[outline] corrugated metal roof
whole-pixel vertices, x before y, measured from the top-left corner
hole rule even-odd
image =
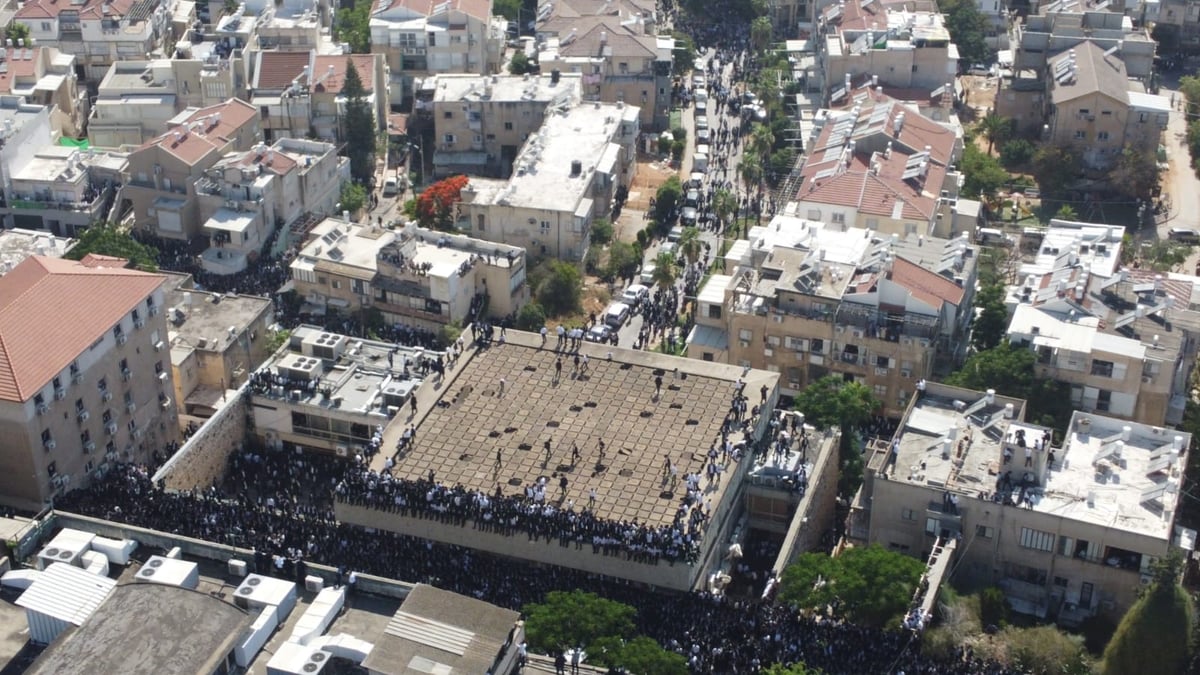
[[[43,571],[42,575],[17,599],[16,604],[27,609],[79,626],[109,597],[116,585],[114,580],[92,574],[82,569],[62,563],[53,563]]]

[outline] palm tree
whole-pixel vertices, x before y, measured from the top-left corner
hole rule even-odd
[[[738,205],[738,201],[731,191],[723,188],[715,192],[712,199],[712,208],[723,228],[727,225],[729,220],[736,212]]]
[[[652,274],[653,282],[657,286],[664,291],[672,287],[675,282],[677,275],[677,264],[674,256],[669,252],[662,252],[655,258],[655,268]]]
[[[759,124],[754,127],[751,133],[748,144],[748,149],[759,158],[767,157],[770,155],[775,143],[775,138],[769,126],[763,124]]]
[[[691,264],[695,264],[700,257],[703,247],[703,243],[700,239],[698,229],[694,227],[688,227],[683,229],[682,233],[677,245],[679,250],[685,258]]]
[[[770,43],[773,36],[773,26],[770,18],[765,16],[760,16],[753,21],[751,25],[750,38],[753,48],[757,51],[763,51]]]
[[[987,151],[989,155],[992,152],[994,145],[1007,139],[1012,127],[1011,120],[1007,118],[1000,116],[993,112],[989,112],[979,123],[979,129],[984,135],[988,142]]]
[[[741,159],[739,170],[741,177],[745,183],[749,192],[758,186],[762,179],[763,175],[763,167],[762,162],[758,155],[751,154],[749,155],[744,154]]]

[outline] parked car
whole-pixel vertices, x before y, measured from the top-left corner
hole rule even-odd
[[[644,299],[648,296],[649,290],[647,286],[640,284],[632,284],[623,291],[620,301],[633,307],[639,306]]]
[[[707,128],[701,129],[696,129],[696,145],[702,145],[709,144],[712,137],[711,131]]]
[[[606,310],[604,316],[604,323],[615,329],[619,329],[626,321],[630,315],[632,308],[628,305],[622,302],[613,302]]]
[[[705,116],[699,116],[695,118],[695,127],[698,131],[702,129],[708,129],[709,127],[708,118]]]
[[[1168,231],[1168,238],[1172,241],[1188,244],[1200,244],[1200,231],[1191,228],[1173,227]]]
[[[592,342],[603,343],[608,342],[612,334],[612,330],[608,325],[601,323],[596,323],[585,334],[585,340]]]

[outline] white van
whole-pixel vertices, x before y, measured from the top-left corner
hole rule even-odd
[[[622,302],[615,302],[606,309],[604,316],[604,323],[615,329],[620,329],[628,318],[631,311],[630,306]]]
[[[385,179],[383,186],[382,193],[383,197],[391,197],[397,195],[399,191],[399,186],[398,181],[394,175]]]

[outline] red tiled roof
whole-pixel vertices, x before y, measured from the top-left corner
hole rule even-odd
[[[901,257],[897,256],[893,261],[892,268],[888,276],[891,281],[905,288],[917,299],[937,309],[941,308],[945,301],[957,306],[961,306],[965,291],[955,282],[932,271],[924,268]]]
[[[372,54],[346,55],[324,55],[316,56],[314,60],[313,77],[321,82],[313,87],[314,91],[339,94],[344,85],[348,61],[352,61],[359,75],[366,93],[372,93],[375,85],[375,63],[376,55]]]
[[[222,152],[242,127],[256,118],[257,113],[252,105],[238,99],[230,99],[223,103],[196,110],[180,124],[170,127],[167,132],[145,143],[139,150],[158,146],[174,155],[189,165],[194,165],[209,154]]]
[[[254,85],[256,89],[272,91],[285,89],[297,78],[303,74],[306,67],[310,65],[312,58],[311,52],[290,52],[260,51],[258,59]]]
[[[121,18],[128,14],[133,7],[138,4],[139,0],[109,0],[106,4],[105,0],[86,0],[81,4],[73,4],[68,0],[30,0],[14,14],[14,19],[34,19],[57,18],[62,12],[72,10],[77,11],[80,19],[99,19],[103,17]]]
[[[0,400],[19,402],[28,400],[122,318],[130,312],[163,282],[165,276],[114,266],[100,266],[100,257],[96,257],[87,265],[74,261],[32,255],[0,280]]]

